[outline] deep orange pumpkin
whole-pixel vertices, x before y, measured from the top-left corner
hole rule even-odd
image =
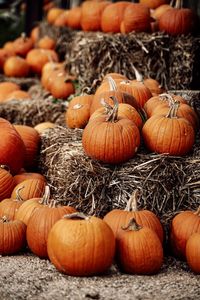
[[[3,67],[4,73],[5,75],[9,77],[27,77],[29,73],[29,66],[26,60],[23,58],[19,56],[12,56],[8,58],[4,64],[4,69]]]
[[[14,187],[14,181],[13,177],[10,173],[8,169],[7,171],[7,166],[3,165],[0,165],[0,201],[11,196],[12,191]]]
[[[186,245],[186,259],[188,264],[194,273],[200,274],[200,233],[193,233],[189,238]]]
[[[144,5],[151,9],[155,9],[160,6],[165,4],[169,3],[169,0],[139,0],[139,4],[140,3]]]
[[[67,24],[70,27],[77,30],[80,29],[81,29],[81,11],[82,11],[81,7],[77,6],[72,8],[68,11]]]

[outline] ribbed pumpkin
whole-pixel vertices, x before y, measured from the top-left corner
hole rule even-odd
[[[138,210],[137,203],[139,194],[139,190],[135,190],[131,196],[129,200],[125,209],[123,210],[119,209],[115,209],[109,212],[104,216],[104,220],[111,228],[116,238],[122,233],[122,226],[128,225],[127,224],[131,218],[134,218],[138,224],[144,227],[147,227],[153,230],[157,235],[162,243],[163,243],[164,235],[163,228],[160,221],[156,215],[151,211],[146,209],[142,209]]]
[[[90,109],[93,99],[93,95],[82,95],[75,97],[70,101],[70,102],[66,112],[65,117],[66,125],[70,128],[84,128],[87,124],[90,117]]]
[[[34,172],[23,172],[19,174],[15,174],[17,175],[13,176],[14,186],[18,185],[20,183],[25,180],[30,179],[40,179],[44,181],[45,182],[46,180],[44,176],[42,174]]]
[[[0,164],[7,165],[13,175],[17,173],[22,167],[24,163],[25,153],[25,146],[20,136],[12,124],[8,121],[6,119],[0,118],[0,134],[1,138],[0,149]]]
[[[23,200],[27,200],[33,198],[37,198],[42,196],[44,192],[45,184],[44,180],[40,179],[27,179],[16,185],[12,192],[11,197],[12,198],[16,198],[17,196],[17,190],[22,187],[25,187],[21,190],[20,194]]]
[[[137,151],[140,144],[140,135],[138,127],[131,121],[126,118],[122,118],[118,117],[118,102],[116,101],[114,106],[107,116],[101,116],[94,119],[88,122],[88,123],[83,131],[82,141],[83,147],[87,155],[93,158],[101,161],[106,163],[115,164],[121,163],[126,161],[133,157]]]
[[[155,9],[160,6],[164,4],[170,3],[169,2],[169,0],[139,0],[139,4],[140,3],[146,6],[151,9]]]
[[[81,12],[81,26],[84,31],[100,31],[101,29],[101,18],[103,11],[110,3],[111,2],[105,1],[84,1],[81,7],[82,11]]]
[[[120,2],[109,4],[104,10],[101,17],[101,30],[104,32],[109,32],[116,33],[120,32],[120,25],[123,18],[124,11],[125,9],[129,4],[129,2],[122,1],[118,1]]]
[[[24,202],[22,198],[20,196],[20,188],[17,192],[17,196],[16,199],[9,198],[4,200],[0,202],[0,218],[4,217],[5,216],[10,220],[14,220],[15,218],[16,213],[19,208]]]
[[[167,115],[154,115],[147,120],[142,129],[142,136],[145,144],[147,148],[151,151],[158,153],[163,153],[171,155],[184,155],[188,153],[192,149],[195,139],[195,132],[192,126],[185,118],[177,117],[177,111],[178,107],[176,102],[175,104],[171,106]]]
[[[113,103],[113,99],[112,101],[111,97],[115,97],[117,99],[118,103],[125,103],[129,104],[137,109],[138,109],[139,106],[138,103],[134,97],[129,93],[128,93],[125,91],[120,90],[119,86],[115,83],[119,80],[113,80],[113,78],[109,76],[108,78],[107,76],[107,81],[109,86],[108,90],[105,86],[105,90],[101,92],[99,92],[99,88],[97,91],[94,96],[90,109],[90,115],[92,115],[94,111],[103,106],[102,103],[102,99],[107,103],[110,105],[114,104]]]
[[[47,240],[49,232],[53,225],[60,219],[65,215],[68,214],[72,213],[76,211],[73,207],[67,206],[56,206],[56,202],[50,199],[48,205],[41,206],[36,209],[33,213],[29,219],[27,227],[26,237],[28,245],[32,252],[38,256],[42,258],[46,258],[48,257],[47,250]]]
[[[14,187],[14,181],[13,176],[12,176],[7,168],[8,167],[4,165],[0,165],[0,201],[11,196],[12,191]]]
[[[151,28],[150,21],[151,21],[149,8],[148,8],[143,5],[139,3],[131,3],[124,9],[123,19],[121,23],[120,28],[121,33],[128,33],[133,31],[136,32],[150,32]]]
[[[77,30],[80,29],[81,29],[81,7],[77,6],[72,8],[68,11],[67,24],[70,27]]]
[[[184,259],[186,258],[186,244],[188,240],[193,233],[200,233],[200,208],[195,211],[189,210],[178,213],[172,220],[170,230],[170,244],[173,254],[179,258]]]
[[[128,273],[133,274],[148,275],[157,273],[160,269],[162,265],[163,261],[163,250],[162,245],[156,233],[152,229],[138,225],[133,217],[128,224],[123,227],[123,232],[117,237],[116,242],[116,246],[117,260],[118,264],[122,271]]]
[[[193,233],[189,238],[186,245],[186,259],[189,266],[192,270],[194,272],[198,274],[200,274],[200,233]]]
[[[112,231],[108,225],[101,219],[93,216],[92,217],[88,217],[82,214],[76,214],[67,215],[63,218],[55,223],[49,233],[47,244],[48,255],[51,261],[58,270],[68,275],[77,276],[90,276],[103,273],[109,269],[112,264],[115,251],[115,239]]]
[[[16,253],[22,249],[25,246],[26,242],[26,225],[22,222],[18,220],[10,221],[5,217],[0,219],[0,255],[10,255]]]
[[[39,151],[40,143],[40,136],[36,130],[33,127],[25,125],[14,125],[15,128],[21,137],[25,145],[26,151],[25,159],[24,164],[25,168],[30,169],[36,166],[37,160],[37,155]]]
[[[192,32],[194,30],[197,19],[197,17],[194,12],[194,11],[188,8],[182,8],[182,0],[176,0],[176,4],[175,8],[170,9],[164,12],[161,16],[158,21],[159,29],[161,31],[163,31],[173,36],[175,36],[183,34],[188,34]]]

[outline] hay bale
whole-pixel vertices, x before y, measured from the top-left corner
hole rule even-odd
[[[141,197],[139,201],[139,206],[153,210],[161,219],[166,224],[168,219],[180,210],[190,208],[195,208],[199,205],[200,189],[200,141],[197,141],[192,153],[184,157],[176,157],[163,155],[151,154],[142,148],[134,158],[123,164],[115,166],[111,166],[91,159],[84,154],[81,141],[82,133],[81,129],[72,130],[65,127],[58,126],[45,132],[42,136],[42,144],[39,167],[41,171],[46,177],[51,188],[52,196],[60,203],[67,203],[88,214],[95,214],[98,216],[104,216],[104,214],[114,208],[125,208],[127,201],[134,190],[137,188],[141,191]]]

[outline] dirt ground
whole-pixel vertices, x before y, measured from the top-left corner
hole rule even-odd
[[[12,256],[0,256],[0,270],[1,274],[0,281],[0,300],[13,300],[26,299],[37,300],[50,299],[54,300],[67,299],[73,300],[86,299],[126,300],[143,299],[141,300],[150,299],[157,300],[178,299],[193,300],[200,299],[200,275],[193,274],[189,269],[186,263],[178,261],[171,257],[166,258],[162,268],[158,275],[150,276],[140,276],[123,274],[113,265],[107,274],[103,276],[87,277],[71,277],[58,272],[52,264],[47,260],[43,260],[28,252]]]

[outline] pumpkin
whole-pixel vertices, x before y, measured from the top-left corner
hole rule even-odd
[[[4,64],[9,57],[13,55],[13,53],[8,50],[4,49],[5,48],[0,48],[0,71],[3,71]]]
[[[43,67],[46,63],[50,61],[54,62],[58,62],[58,57],[57,53],[53,50],[47,49],[34,49],[30,50],[26,57],[27,63],[29,64],[31,71],[40,75]]]
[[[25,180],[30,179],[40,179],[44,181],[45,182],[46,180],[44,176],[42,174],[34,172],[25,172],[24,170],[24,172],[17,174],[14,176],[13,175],[14,186],[18,185],[20,183]]]
[[[84,1],[81,7],[81,26],[84,31],[100,31],[101,29],[101,17],[104,10],[110,3],[111,2],[105,1],[100,1],[102,2],[94,1]]]
[[[35,130],[40,134],[41,134],[47,129],[53,128],[57,125],[55,123],[49,122],[48,121],[40,123],[35,126],[34,127]]]
[[[118,117],[126,118],[134,122],[136,126],[140,129],[141,129],[143,125],[143,121],[140,115],[136,109],[132,106],[126,103],[119,103],[118,110]],[[98,116],[106,115],[108,104],[105,103],[105,107],[102,107],[94,111],[94,112],[90,117],[90,121]]]
[[[169,0],[139,0],[139,4],[140,3],[146,6],[151,9],[155,9],[161,6],[162,5],[169,3]]]
[[[20,90],[20,86],[14,83],[5,81],[6,82],[1,82],[0,85],[0,102],[4,101],[9,94],[14,91],[19,90]]]
[[[185,35],[190,33],[194,30],[197,19],[197,17],[193,10],[189,8],[182,8],[182,0],[176,0],[176,4],[175,8],[170,9],[164,12],[160,17],[158,21],[159,30],[167,33],[173,36],[182,35],[180,34],[185,34]]]
[[[111,77],[112,77],[113,80],[118,79],[122,79],[123,80],[128,78],[124,75],[120,73],[112,72],[113,73],[108,73],[103,77],[103,81],[106,82],[107,82],[108,78]]]
[[[153,96],[156,95],[158,95],[164,93],[165,90],[162,87],[158,81],[152,78],[146,78],[142,80],[144,81],[143,82],[146,87],[150,90]]]
[[[46,35],[44,36],[38,40],[37,45],[38,48],[45,49],[52,49],[52,50],[54,49],[56,45],[56,41],[50,37]]]
[[[31,40],[32,38],[33,44],[36,44],[37,40],[38,42],[40,31],[39,26],[36,26],[31,30],[30,35]]]
[[[120,2],[109,4],[111,5],[106,6],[106,7],[103,11],[101,18],[101,30],[104,32],[109,32],[116,33],[120,32],[120,25],[123,18],[124,11],[125,9],[129,4],[128,2],[122,1],[118,1]]]
[[[10,220],[14,220],[15,218],[16,213],[19,207],[23,204],[23,200],[20,196],[20,188],[17,192],[17,195],[16,199],[9,198],[5,199],[4,200],[0,202],[0,218],[1,218],[5,216]]]
[[[14,181],[13,177],[10,173],[9,168],[5,165],[0,165],[0,201],[6,198],[10,197],[11,194],[14,186]]]
[[[155,109],[157,109],[158,105],[161,109],[161,107],[168,107],[175,102],[178,102],[187,104],[186,100],[180,96],[178,95],[176,95],[164,93],[156,96],[151,97],[146,103],[145,101],[144,108],[145,112],[148,118],[152,116]]]
[[[139,3],[131,3],[124,9],[123,19],[120,25],[120,29],[121,33],[128,33],[133,31],[136,32],[150,32],[151,28],[150,23],[151,20],[150,15],[150,9],[144,6]]]
[[[138,224],[144,227],[147,227],[154,231],[157,235],[162,243],[163,243],[164,235],[163,228],[158,218],[152,211],[145,209],[141,209],[139,210],[137,206],[137,202],[139,197],[139,190],[136,189],[131,196],[124,210],[118,209],[111,210],[111,211],[107,213],[104,217],[104,221],[110,226],[116,238],[122,233],[122,226],[123,226],[128,223],[131,218],[134,218]]]
[[[16,185],[12,192],[11,197],[12,198],[16,198],[17,196],[17,190],[22,187],[25,187],[21,190],[20,195],[24,201],[32,198],[38,198],[42,196],[44,192],[45,184],[44,180],[43,179],[39,179],[35,178],[33,179],[27,179]]]
[[[71,28],[76,30],[81,29],[81,11],[82,11],[81,7],[77,6],[76,7],[72,7],[68,12],[67,25]]]
[[[178,213],[172,220],[170,228],[170,246],[172,251],[175,256],[181,259],[185,259],[186,257],[186,244],[188,240],[193,233],[200,233],[200,208],[195,211],[189,210],[188,210]]]
[[[88,217],[80,213],[73,214],[67,215],[55,223],[51,229],[48,236],[47,247],[48,255],[50,260],[58,270],[68,275],[77,276],[88,276],[105,273],[112,264],[115,251],[115,239],[112,231],[108,225],[100,218],[92,216]]]
[[[65,119],[66,125],[70,128],[84,128],[88,122],[88,121],[90,117],[90,109],[93,98],[93,95],[82,95],[75,97],[70,101],[69,106],[67,110],[65,115]]]
[[[40,141],[40,136],[36,130],[33,127],[25,125],[14,125],[14,127],[17,131],[21,137],[24,143],[26,150],[25,159],[24,164],[25,168],[29,169],[35,167],[37,162],[37,155],[39,151]]]
[[[29,51],[33,48],[33,42],[31,38],[26,36],[23,32],[22,35],[13,41],[13,47],[15,54],[20,56],[25,57]]]
[[[160,269],[162,265],[163,261],[163,250],[162,245],[156,233],[152,229],[138,225],[134,218],[132,218],[127,225],[123,226],[123,232],[117,237],[116,244],[117,262],[121,270],[124,272],[131,274],[148,275],[157,273]]]
[[[114,97],[115,105],[110,111],[108,115],[95,118],[88,123],[83,131],[82,142],[83,147],[87,155],[93,158],[101,161],[106,163],[115,164],[121,163],[126,161],[133,157],[137,151],[140,144],[140,135],[138,127],[131,121],[126,118],[122,118],[118,117],[118,101]]]
[[[138,109],[138,104],[137,102],[131,94],[126,92],[127,91],[121,91],[116,84],[116,81],[118,80],[113,80],[111,76],[107,77],[107,81],[109,85],[109,89],[107,90],[105,87],[105,91],[99,92],[99,88],[96,92],[93,99],[90,109],[90,115],[92,115],[95,110],[102,107],[102,99],[104,99],[104,101],[110,105],[114,104],[113,103],[113,101],[111,97],[115,97],[119,103],[125,103],[129,104],[137,109]]]
[[[71,80],[70,79],[68,80],[67,74],[62,73],[64,74],[61,76],[55,76],[55,79],[53,76],[52,79],[53,79],[50,87],[50,92],[54,98],[65,99],[66,99],[72,94],[74,94],[75,90],[75,88]]]
[[[8,58],[5,63],[4,66],[3,71],[4,69],[4,74],[9,77],[27,77],[29,73],[29,66],[25,59],[19,56],[12,56]]]
[[[200,233],[193,233],[189,238],[186,244],[186,259],[188,264],[192,271],[198,274],[200,274]]]
[[[10,54],[11,52],[13,56],[15,53],[13,46],[14,41],[13,43],[13,41],[9,41],[7,42],[3,45],[3,49],[4,49],[10,52]]]
[[[14,91],[8,94],[5,99],[4,101],[18,100],[22,100],[29,99],[30,101],[31,97],[30,94],[28,92],[21,90],[17,90],[15,91]]]
[[[41,83],[43,87],[47,90],[50,90],[50,88],[55,76],[58,75],[58,76],[62,76],[62,74],[66,74],[63,68],[63,64],[62,63],[54,62],[48,62],[43,66],[42,70],[41,79]]]
[[[172,9],[172,6],[167,4],[163,4],[161,5],[154,10],[151,14],[151,15],[155,20],[159,20],[163,13],[170,9]]]
[[[46,205],[38,207],[30,217],[28,223],[27,227],[26,236],[27,242],[29,247],[33,253],[42,258],[46,258],[48,257],[47,250],[47,240],[49,232],[53,225],[60,219],[65,215],[68,214],[72,213],[76,211],[73,207],[67,206],[56,206],[56,202],[52,200],[51,199],[49,205]]]
[[[60,14],[59,15],[55,20],[54,23],[55,26],[60,27],[64,27],[68,25],[68,16],[69,10],[65,10]]]
[[[142,129],[142,136],[145,144],[147,148],[151,151],[158,153],[163,153],[171,155],[184,155],[188,153],[192,149],[195,139],[195,132],[191,124],[185,119],[177,116],[178,107],[176,102],[175,104],[171,106],[167,114],[168,115],[154,115],[147,120]]]
[[[16,220],[20,220],[25,224],[27,225],[31,216],[37,208],[42,207],[49,204],[50,195],[50,191],[49,186],[45,186],[45,189],[43,195],[39,197],[29,199],[23,202],[22,204],[16,212],[15,217]],[[23,186],[22,187],[23,189]]]
[[[25,151],[26,151],[25,146],[20,136],[12,124],[8,121],[2,118],[0,118],[0,134],[1,138],[0,149],[0,164],[7,165],[9,168],[12,175],[13,175],[19,172],[19,171],[22,167],[24,163]]]
[[[46,18],[48,23],[53,24],[54,24],[55,20],[57,19],[59,15],[61,15],[64,11],[63,9],[56,7],[54,7],[48,10]]]
[[[10,255],[16,253],[21,250],[25,246],[26,242],[26,226],[22,221],[16,220],[10,221],[5,217],[0,219],[0,255]]]

